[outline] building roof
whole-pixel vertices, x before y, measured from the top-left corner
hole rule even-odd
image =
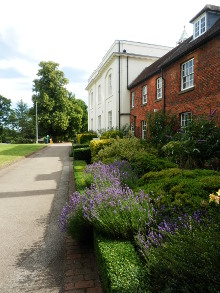
[[[181,43],[176,47],[163,56],[153,63],[148,67],[143,70],[140,74],[128,87],[129,90],[140,84],[155,74],[160,72],[163,69],[176,61],[187,54],[191,52],[202,45],[215,37],[215,36],[220,35],[220,18],[219,18],[212,27],[199,37],[193,40],[193,36],[190,37]]]
[[[204,8],[193,17],[190,21],[190,23],[193,23],[194,20],[202,14],[207,11],[218,12],[220,13],[220,7],[218,6],[207,4]]]

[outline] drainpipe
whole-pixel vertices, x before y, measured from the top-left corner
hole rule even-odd
[[[127,89],[128,87],[128,55],[127,57]]]
[[[119,44],[118,52],[119,52],[118,62],[119,61],[118,67],[119,73],[119,81],[118,79],[119,83],[119,131],[120,129],[120,40],[118,44]]]
[[[163,70],[161,67],[161,71],[162,83],[163,97],[163,112],[165,115],[165,106],[166,108],[165,99],[165,79],[163,77]]]

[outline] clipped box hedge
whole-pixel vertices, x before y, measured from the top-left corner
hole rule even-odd
[[[105,293],[119,293],[144,292],[148,293],[146,278],[146,272],[144,266],[141,261],[137,254],[134,247],[130,241],[120,240],[113,240],[105,237],[101,235],[96,231],[94,234],[94,244],[96,259],[98,264],[100,276],[102,283],[103,288]]]
[[[89,147],[86,147],[82,148],[74,149],[73,154],[74,161],[75,160],[82,160],[86,161],[87,164],[90,164],[91,162],[91,151]]]
[[[97,133],[84,133],[82,134],[78,134],[76,135],[77,141],[78,144],[82,144],[87,143],[93,139],[93,138],[97,138]]]
[[[94,158],[98,153],[105,145],[110,145],[112,143],[113,139],[102,139],[100,140],[94,140],[90,141],[90,144],[89,144],[91,152],[91,157]]]

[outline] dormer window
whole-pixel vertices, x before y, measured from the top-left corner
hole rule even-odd
[[[194,39],[198,37],[204,33],[205,33],[206,29],[206,14],[204,14],[202,15],[194,21]]]

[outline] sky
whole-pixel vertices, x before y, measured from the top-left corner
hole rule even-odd
[[[22,100],[30,107],[32,106],[33,80],[37,78],[40,61],[52,61],[59,64],[59,70],[63,71],[65,76],[70,81],[66,88],[74,94],[76,98],[81,99],[87,103],[88,95],[86,88],[89,77],[101,62],[104,56],[115,40],[126,40],[174,47],[181,35],[185,26],[188,36],[192,36],[193,28],[189,21],[207,4],[220,5],[220,0],[186,0],[182,1],[176,0],[159,0],[155,1],[143,0],[114,0],[108,1],[102,0],[5,0],[0,0],[1,13],[0,22],[0,95],[12,100],[12,107],[15,108],[18,101]]]

